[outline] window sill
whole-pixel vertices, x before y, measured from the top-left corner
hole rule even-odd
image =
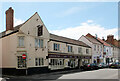
[[[70,53],[75,53],[73,52],[67,52]]]
[[[19,46],[16,48],[25,48],[25,46]]]
[[[43,49],[45,47],[36,47],[34,48],[39,48]]]
[[[62,52],[59,50],[52,50],[56,52]]]

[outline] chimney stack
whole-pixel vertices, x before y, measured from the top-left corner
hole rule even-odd
[[[114,45],[114,35],[108,35],[107,38],[106,42],[107,42]]]
[[[14,30],[13,29],[14,17],[13,19],[14,15],[14,11],[11,6],[5,13],[6,13],[6,31],[10,30]]]
[[[105,41],[104,37],[102,37],[102,40]]]

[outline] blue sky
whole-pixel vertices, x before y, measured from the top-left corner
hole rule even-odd
[[[88,30],[93,28],[90,28],[91,26],[95,29],[92,25],[102,28],[107,31],[107,29],[110,30],[114,29],[118,27],[118,3],[116,2],[30,2],[32,3],[28,2],[3,2],[2,5],[2,15],[1,13],[2,22],[0,22],[0,31],[6,30],[5,29],[5,11],[10,7],[12,7],[14,10],[15,23],[19,24],[20,23],[25,21],[36,12],[38,12],[44,23],[50,32],[57,34],[56,31],[58,31],[62,32],[57,35],[64,35],[64,36],[73,38],[77,39],[79,37],[74,37],[70,35],[66,35],[69,33],[63,34],[61,33],[63,33],[62,30],[70,30],[70,28],[74,28],[83,26],[83,23],[85,27],[84,28],[86,27],[85,23],[88,24],[89,29]],[[115,32],[116,30],[114,32],[114,33],[108,33],[100,35],[101,38],[103,36],[101,35],[114,34],[118,34],[116,33]],[[92,31],[95,32],[91,34],[95,34],[97,32],[93,30],[90,30],[90,34]],[[82,33],[79,35],[89,33],[89,31],[85,32],[87,33]],[[78,32],[81,30],[80,27]],[[99,31],[98,29],[97,31]]]

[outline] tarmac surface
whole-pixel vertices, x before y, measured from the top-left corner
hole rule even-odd
[[[119,74],[118,69],[114,69],[104,68],[106,69],[102,69],[87,71],[82,71],[78,69],[76,70],[60,71],[48,73],[41,74],[37,74],[24,76],[10,76],[6,75],[3,77],[7,80],[5,81],[42,81],[40,80],[47,81],[65,81],[63,80],[68,81],[74,81],[72,80],[77,81],[120,81],[118,76],[119,76]]]

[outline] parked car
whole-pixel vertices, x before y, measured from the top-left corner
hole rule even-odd
[[[90,64],[87,63],[85,64],[80,67],[82,71],[83,70],[90,70]]]
[[[109,63],[109,67],[113,64],[115,63],[111,62]]]
[[[119,62],[115,62],[113,63],[108,67],[111,68],[120,68],[120,63]]]
[[[98,68],[106,68],[108,66],[104,63],[99,63],[98,66]]]
[[[96,63],[91,63],[90,65],[90,69],[93,70],[98,69],[98,67]]]

